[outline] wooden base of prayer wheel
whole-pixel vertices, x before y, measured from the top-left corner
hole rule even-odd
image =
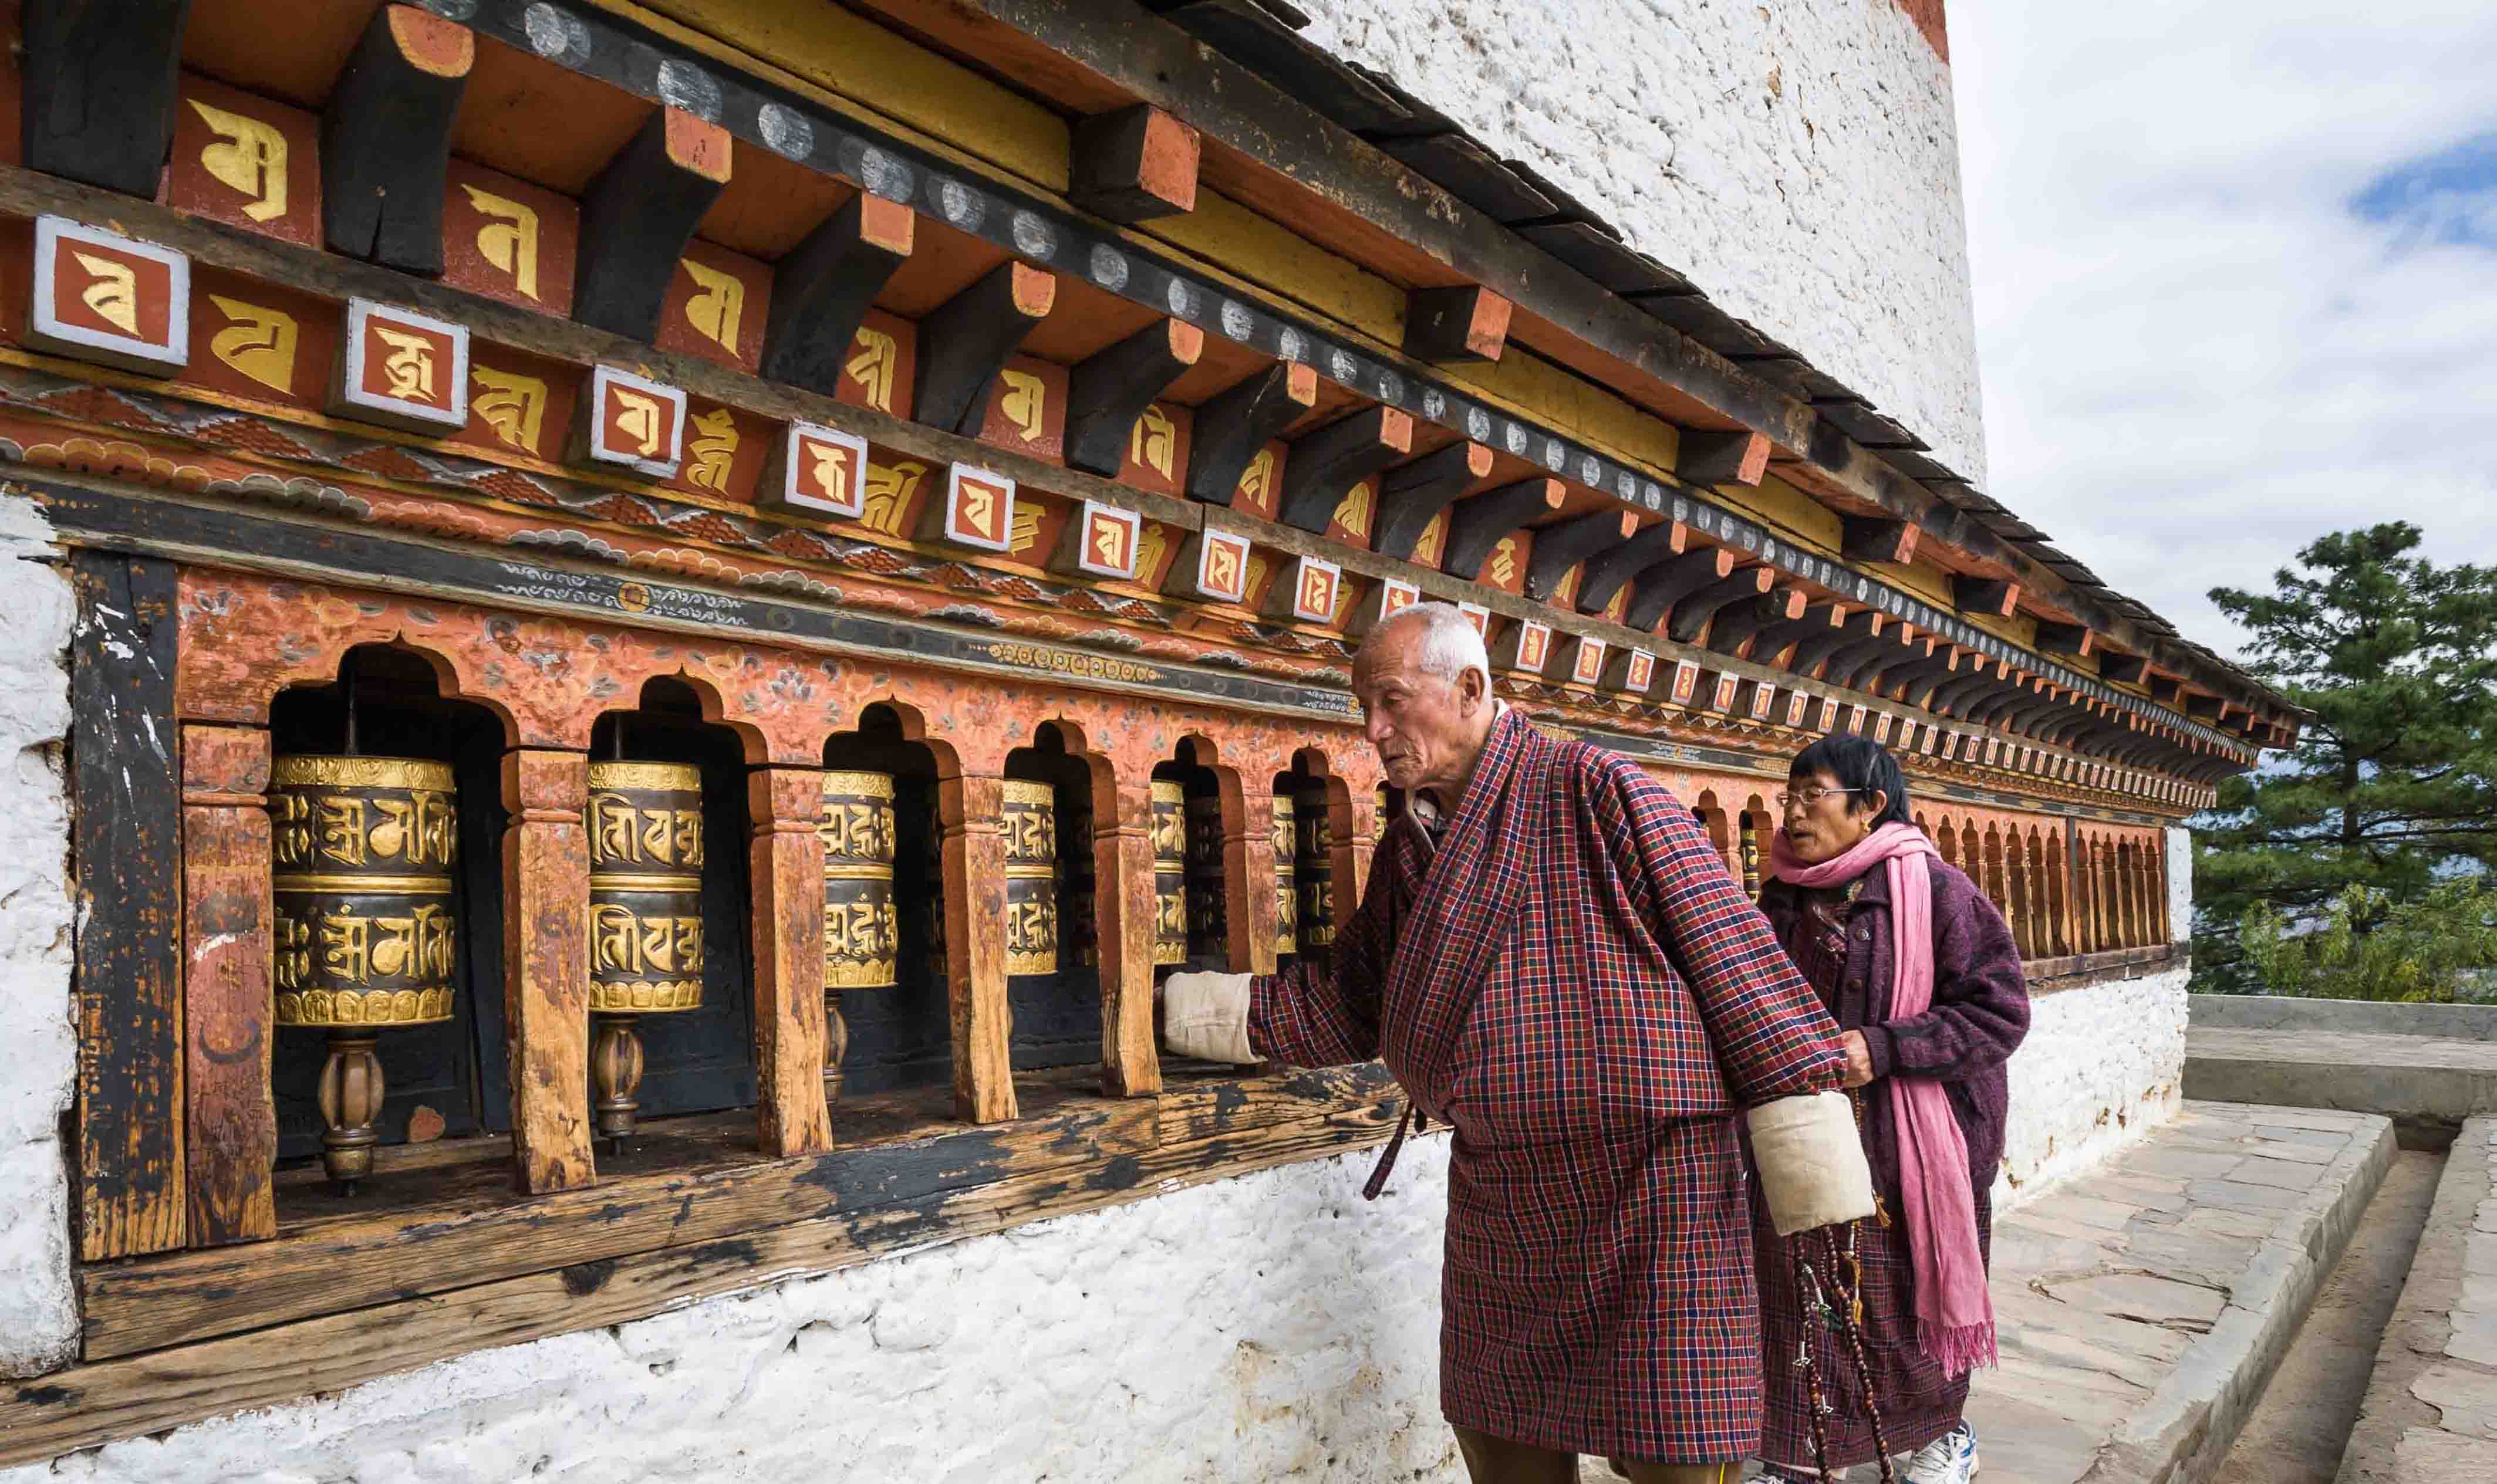
[[[326,1125],[322,1138],[325,1169],[341,1195],[353,1195],[358,1182],[370,1174],[379,1133],[375,1125],[385,1095],[385,1078],[376,1051],[377,1037],[368,1033],[333,1031],[317,1086],[317,1103]]]
[[[589,840],[590,1006],[594,1034],[589,1066],[596,1132],[616,1150],[635,1131],[645,1056],[636,1021],[643,1015],[688,1011],[701,1006],[705,954],[701,872],[705,866],[701,773],[691,765],[609,761],[589,764],[585,819]]]

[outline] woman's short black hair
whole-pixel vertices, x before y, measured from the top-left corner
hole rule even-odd
[[[1847,733],[1832,733],[1812,743],[1793,759],[1788,774],[1792,780],[1826,772],[1844,788],[1852,791],[1857,802],[1869,802],[1875,790],[1886,794],[1887,805],[1875,821],[1875,826],[1893,822],[1912,824],[1904,774],[1893,753],[1868,738]]]

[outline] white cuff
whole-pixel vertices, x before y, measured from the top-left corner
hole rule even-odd
[[[1162,984],[1164,1048],[1176,1055],[1237,1064],[1249,1064],[1263,1059],[1251,1049],[1248,1033],[1252,977],[1248,974],[1185,971],[1171,974]]]
[[[1815,1228],[1869,1217],[1877,1214],[1872,1178],[1848,1096],[1836,1090],[1779,1099],[1752,1110],[1747,1116],[1758,1177],[1774,1228],[1781,1237]]]

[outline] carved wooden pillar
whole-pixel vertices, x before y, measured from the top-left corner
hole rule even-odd
[[[587,839],[583,818],[586,801],[586,758],[582,752],[520,747],[505,754],[503,776],[504,803],[509,815],[504,853],[506,1013],[516,1178],[522,1190],[539,1193],[584,1186],[595,1181],[588,1088]]]
[[[1103,1091],[1112,1096],[1147,1096],[1160,1090],[1159,1065],[1154,1039],[1154,948],[1155,913],[1149,770],[1139,767],[1117,779],[1114,815],[1105,816],[1096,804],[1092,816],[1099,981],[1102,993]]]
[[[1259,786],[1268,774],[1252,773],[1241,784],[1236,807],[1227,803],[1223,812],[1224,889],[1229,961],[1232,970],[1260,974],[1275,974],[1279,963],[1276,949],[1275,866],[1272,837],[1274,798],[1270,786]]]
[[[2039,957],[2035,940],[2036,918],[2028,888],[2027,865],[2020,836],[2014,831],[2007,834],[2005,847],[2007,889],[2006,911],[2014,937],[2016,950],[2024,960]]]
[[[774,766],[753,769],[748,776],[754,1032],[759,1147],[767,1155],[785,1156],[825,1152],[832,1144],[824,1080],[827,1034],[824,975],[824,846],[816,829],[824,807],[822,769]]]
[[[1377,803],[1377,790],[1355,781],[1344,805],[1330,805],[1331,811],[1342,806],[1343,816],[1331,822],[1342,827],[1334,830],[1333,839],[1336,901],[1339,924],[1357,910],[1366,894],[1369,876],[1384,825]]]
[[[187,1122],[187,1242],[196,1247],[269,1239],[276,1231],[272,1176],[277,1154],[277,1129],[270,1082],[272,1044],[272,854],[266,796],[272,759],[269,734],[260,728],[186,725],[181,734],[184,1088]]]
[[[1018,1117],[1010,1058],[1011,1014],[1007,994],[1002,776],[995,774],[965,774],[945,777],[939,786],[943,828],[944,906],[957,1118],[975,1123],[1005,1121]]]

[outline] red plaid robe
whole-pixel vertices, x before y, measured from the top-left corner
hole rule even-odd
[[[1536,1446],[1651,1462],[1707,1464],[1753,1453],[1761,1426],[1762,1379],[1746,1175],[1732,1114],[1761,1100],[1837,1086],[1844,1063],[1834,1026],[1686,809],[1628,759],[1580,742],[1555,742],[1511,710],[1497,721],[1465,799],[1437,846],[1408,815],[1386,834],[1357,914],[1339,931],[1331,974],[1301,967],[1254,983],[1249,1039],[1266,1058],[1311,1067],[1383,1058],[1419,1108],[1454,1126],[1443,1283],[1442,1405],[1449,1422]]]

